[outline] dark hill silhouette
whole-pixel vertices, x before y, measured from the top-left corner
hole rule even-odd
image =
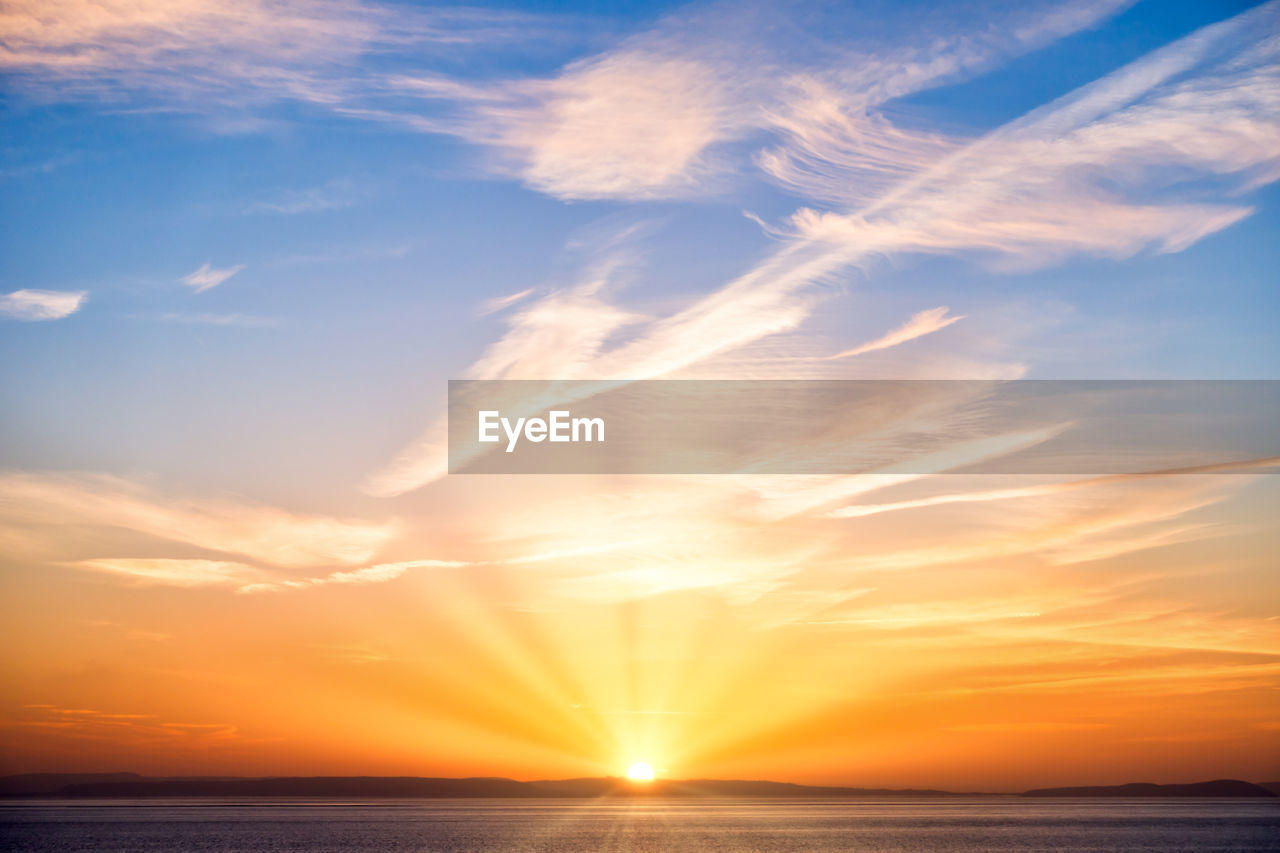
[[[0,779],[0,796],[107,797],[279,797],[408,798],[524,798],[630,796],[751,797],[953,796],[950,792],[935,790],[900,790],[810,786],[764,781],[722,780],[659,780],[641,785],[611,777],[522,782],[503,778],[349,777],[193,778],[152,778],[128,774],[31,774]]]
[[[1237,780],[1216,780],[1207,782],[1162,785],[1150,783],[1134,783],[1112,786],[1072,787],[1038,789],[1025,792],[1022,796],[1031,797],[1276,797],[1277,793],[1263,786]]]
[[[530,782],[528,784],[549,792],[554,796],[596,796],[637,794],[667,796],[776,797],[906,796],[957,796],[953,792],[930,789],[877,789],[805,785],[759,780],[659,780],[639,785],[614,777]]]
[[[71,784],[115,783],[127,783],[145,780],[139,774],[123,772],[119,773],[32,773],[0,777],[0,796],[51,794]]]
[[[1260,785],[1278,795],[1280,795],[1280,781],[1276,781],[1274,782],[1266,782],[1260,783]]]
[[[894,789],[812,786],[757,780],[658,780],[643,785],[612,777],[521,782],[507,778],[353,777],[146,777],[131,773],[99,773],[95,774],[25,774],[0,778],[0,797],[51,797],[122,798],[150,797],[299,798],[592,798],[614,796],[738,797],[803,798],[808,797],[945,797],[969,795],[933,789]],[[1159,785],[1139,782],[1131,785],[1037,789],[1023,793],[1024,797],[1273,797],[1277,794],[1262,786],[1235,780],[1219,780],[1185,785]]]

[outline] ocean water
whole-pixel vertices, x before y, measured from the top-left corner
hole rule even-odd
[[[383,851],[499,851],[584,853],[698,851],[862,851],[866,853],[921,853],[925,851],[1150,851],[1154,853],[1280,850],[1280,803],[1254,800],[1024,800],[1010,798],[815,800],[725,799],[693,801],[657,798],[628,800],[383,800],[359,802],[262,800],[0,801],[0,850],[101,853],[285,851],[312,853]]]

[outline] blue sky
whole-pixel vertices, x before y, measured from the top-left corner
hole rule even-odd
[[[167,31],[147,19],[30,34],[12,21],[5,104],[3,273],[6,290],[84,293],[78,311],[58,320],[4,319],[4,465],[19,468],[149,472],[219,488],[261,490],[260,474],[355,491],[439,414],[446,378],[474,374],[478,358],[511,337],[511,312],[557,298],[612,251],[617,259],[606,303],[655,319],[674,316],[805,236],[792,217],[856,212],[947,153],[1001,134],[1047,106],[1135,67],[1254,7],[1257,21],[1222,35],[1209,52],[1113,104],[1079,127],[1121,126],[1125,110],[1216,73],[1276,22],[1274,8],[1248,3],[1093,3],[822,6],[628,4],[609,15],[590,7],[453,9],[337,3],[271,16],[256,4],[170,6]],[[1216,205],[1239,213],[1169,247],[1162,236],[1200,227],[1193,211],[1160,223],[1123,222],[1115,245],[1060,234],[1032,246],[886,244],[815,278],[818,302],[779,333],[757,332],[674,366],[675,375],[740,375],[735,350],[769,375],[813,375],[813,366],[753,361],[752,348],[847,349],[940,305],[965,319],[868,367],[834,365],[835,375],[981,375],[996,368],[1031,377],[1271,377],[1277,369],[1274,152],[1245,152],[1191,134],[1181,145],[1224,149],[1185,157],[1149,139],[1092,166],[1087,153],[1043,192],[1083,192],[1074,204],[1109,199],[1097,215],[1125,217],[1138,206]],[[815,105],[858,117],[872,154],[834,148],[768,171],[760,158],[805,156],[801,135],[831,132],[803,111]],[[207,265],[218,283],[201,291],[182,281]],[[485,315],[488,301],[527,292],[513,307]],[[1250,134],[1274,131],[1275,115],[1256,112]],[[1041,193],[1030,181],[1000,192]],[[273,53],[264,32],[290,47]],[[631,109],[648,89],[660,96]]]

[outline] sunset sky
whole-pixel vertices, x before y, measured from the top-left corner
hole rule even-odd
[[[1095,478],[882,471],[863,476],[474,476],[446,474],[444,430],[448,379],[1280,379],[1280,0],[619,4],[443,5],[345,0],[4,0],[0,15],[0,641],[0,772],[81,771],[238,775],[604,776],[646,761],[662,776],[1006,791],[1048,785],[1280,778],[1280,477],[1262,463],[1228,474]]]

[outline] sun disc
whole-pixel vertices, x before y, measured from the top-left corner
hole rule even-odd
[[[645,782],[652,781],[655,777],[654,770],[650,764],[643,762],[636,762],[629,767],[626,775],[629,780],[639,782]]]

